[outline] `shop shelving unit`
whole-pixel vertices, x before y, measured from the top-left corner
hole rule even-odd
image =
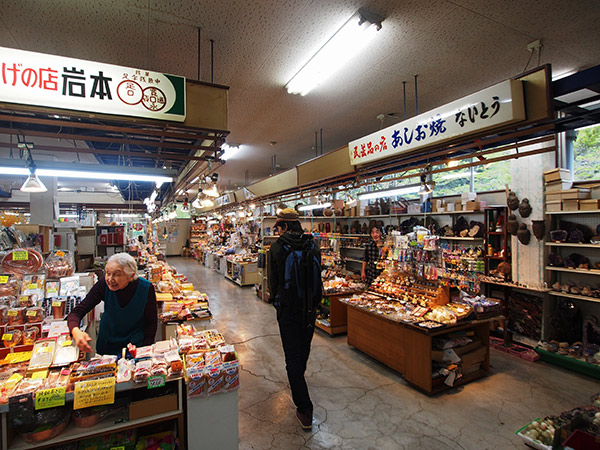
[[[123,225],[98,225],[96,228],[96,257],[104,258],[113,254],[125,251],[126,239],[126,227]]]
[[[259,280],[257,264],[256,262],[251,263],[243,262],[236,262],[226,258],[226,267],[225,278],[226,278],[242,287],[256,284]]]

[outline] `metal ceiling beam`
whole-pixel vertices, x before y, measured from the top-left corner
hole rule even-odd
[[[159,154],[157,153],[151,153],[128,151],[101,149],[93,149],[85,147],[65,147],[35,144],[33,149],[37,151],[78,153],[95,154],[99,154],[115,156],[126,156],[151,159],[151,160],[155,160],[200,161],[204,161],[207,159],[203,156],[197,156],[181,155],[163,152]],[[18,150],[15,142],[14,144],[0,142],[0,148],[13,148]]]
[[[56,119],[47,119],[35,117],[21,116],[17,116],[9,114],[0,114],[0,121],[5,121],[21,123],[28,123],[33,124],[94,130],[105,131],[112,131],[127,134],[132,134],[156,136],[160,136],[179,139],[198,140],[211,140],[216,141],[224,139],[223,133],[220,135],[211,136],[209,131],[204,130],[198,134],[190,133],[188,129],[186,132],[166,131],[170,128],[166,126],[162,129],[140,128],[100,124],[95,124]]]
[[[32,130],[11,128],[0,128],[0,134],[4,134],[21,135],[43,137],[59,139],[72,139],[84,141],[115,143],[153,147],[163,147],[165,144],[158,141],[135,140],[123,138],[95,136],[91,135],[75,134],[44,132]],[[189,144],[185,144],[168,142],[166,145],[169,148],[174,148],[188,150],[204,150],[214,152],[220,151],[220,147],[205,146]],[[214,158],[209,156],[209,159]]]

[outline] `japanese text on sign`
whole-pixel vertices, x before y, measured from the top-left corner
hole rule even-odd
[[[350,160],[353,165],[362,164],[425,147],[434,144],[439,144],[463,135],[469,135],[510,123],[525,120],[522,82],[517,80],[508,80],[499,84],[446,105],[389,127],[349,143]]]
[[[106,378],[97,380],[82,381],[75,383],[74,402],[73,409],[77,409],[114,403],[115,387],[115,377]]]
[[[59,388],[54,388],[42,390],[37,391],[35,395],[35,408],[36,410],[65,405],[65,397],[66,387],[57,387]]]
[[[0,101],[104,113],[168,120],[185,121],[185,78],[154,72],[81,60],[0,47]]]

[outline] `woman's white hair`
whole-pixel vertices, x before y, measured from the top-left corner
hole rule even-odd
[[[113,262],[117,263],[123,270],[127,274],[134,274],[133,280],[138,279],[137,270],[137,264],[134,258],[130,254],[126,253],[117,253],[112,256],[108,259],[107,264]]]

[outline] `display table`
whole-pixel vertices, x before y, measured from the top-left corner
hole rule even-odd
[[[129,413],[130,417],[132,413],[132,405],[139,406],[142,412],[136,412],[137,416],[144,416],[115,424],[113,418],[108,418],[91,427],[81,428],[76,427],[71,421],[66,430],[54,438],[38,443],[28,443],[23,440],[10,429],[9,418],[9,408],[7,404],[0,405],[0,416],[2,432],[1,450],[39,449],[77,441],[111,433],[133,429],[142,426],[172,420],[177,420],[179,438],[182,448],[186,448],[186,439],[184,429],[184,385],[183,378],[167,382],[167,385],[176,385],[175,394],[156,398],[160,399],[142,400],[130,405]],[[119,383],[115,385],[115,394],[147,389],[145,385],[129,382],[125,383]],[[66,402],[72,402],[74,397],[73,391],[66,394]],[[148,401],[154,402],[151,406],[143,403]],[[199,422],[196,427],[203,427]]]
[[[184,321],[171,321],[166,323],[159,319],[158,335],[156,340],[168,340],[172,338],[176,339],[177,335],[176,332],[178,324],[184,323],[188,325],[192,325],[198,330],[205,330],[210,328],[210,324],[211,318],[201,318],[197,319],[193,319]]]
[[[225,277],[242,287],[245,286],[250,286],[259,283],[258,268],[258,264],[255,262],[241,262],[231,261],[230,259],[226,259],[226,266]]]
[[[316,324],[315,322],[316,327],[324,331],[332,336],[347,333],[347,305],[339,300],[342,298],[351,297],[354,293],[341,293],[339,294],[325,294],[323,298],[329,298],[330,302],[329,307],[329,320],[325,321],[317,319]],[[328,308],[321,303],[320,308],[326,309]]]
[[[472,334],[478,339],[485,350],[477,354],[477,360],[472,362],[478,369],[460,378],[454,382],[454,387],[484,376],[490,372],[489,359],[489,322],[493,319],[466,322],[433,330],[421,329],[415,325],[391,320],[383,316],[349,304],[347,309],[348,325],[347,343],[391,368],[401,373],[409,383],[426,392],[431,394],[452,388],[445,384],[443,377],[434,379],[432,375],[432,339],[457,332],[464,332]]]

